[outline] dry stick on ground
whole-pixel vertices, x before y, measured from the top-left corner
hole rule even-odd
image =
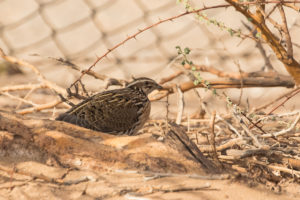
[[[267,113],[266,114],[266,115],[270,115],[272,113],[281,106],[283,105],[290,99],[300,92],[300,88],[296,88],[296,89],[291,92],[290,91],[287,95],[283,96],[287,98],[286,99],[280,103],[280,104],[276,106]],[[250,129],[257,125],[261,120],[259,120],[253,124],[249,127]]]
[[[178,104],[177,102],[178,106],[177,104],[178,110],[176,120],[176,124],[180,125],[181,123],[183,113],[184,107],[184,97],[182,92],[178,86],[176,86],[177,90],[178,97],[177,98],[178,102],[177,100]]]
[[[257,137],[250,131],[246,125],[242,122],[241,124],[240,122],[240,124],[243,129],[247,134],[250,138],[251,136],[254,145],[259,148],[262,148],[262,144],[258,141]],[[235,115],[234,115],[235,117],[237,116]]]
[[[216,136],[215,133],[215,123],[216,113],[214,110],[211,117],[210,126],[211,132],[210,137],[211,135],[209,142],[210,140],[210,144],[213,151],[213,153],[215,160],[219,162],[220,165],[221,163],[218,158],[216,147],[215,136]]]
[[[217,119],[221,120],[223,122],[228,126],[230,130],[236,134],[239,138],[244,138],[242,136],[236,128],[230,123],[229,123],[219,115],[216,115]]]
[[[267,156],[267,157],[271,155],[271,153],[270,148],[260,149],[254,148],[250,148],[252,149],[241,149],[243,150],[235,149],[231,149],[227,151],[226,152],[227,155],[230,156],[234,157],[236,159],[241,159],[249,157],[261,155],[262,156]]]
[[[186,174],[168,173],[163,173],[148,171],[138,171],[135,173],[145,175],[144,179],[145,181],[149,181],[155,179],[167,177],[180,177],[196,179],[205,180],[225,180],[230,178],[229,175],[230,174],[210,174],[206,175],[190,174]],[[120,170],[116,171],[119,173],[132,174],[132,171]]]
[[[233,115],[233,116],[239,124],[249,137],[253,138],[252,139],[253,144],[257,147],[260,148],[263,146],[258,140],[256,136],[252,133],[245,123],[241,116],[239,109],[239,107],[234,104],[231,110],[233,111],[231,111]],[[228,98],[227,95],[226,97]]]
[[[278,166],[272,165],[267,164],[263,162],[255,160],[252,160],[249,162],[257,164],[262,165],[271,169],[280,171],[291,174],[292,175],[296,175],[299,179],[300,175],[300,171],[292,170],[294,169],[289,169],[285,167]]]
[[[278,118],[291,116],[298,115],[299,112],[297,111],[292,111],[294,112],[286,113],[279,114],[267,115],[265,116],[260,119],[262,121],[272,118],[272,120],[275,116],[276,117]]]
[[[290,127],[284,130],[279,131],[275,133],[271,133],[262,135],[260,137],[264,138],[273,137],[277,137],[287,133],[291,131],[296,126],[300,119],[300,113],[299,111],[298,115],[295,120],[291,125]]]
[[[268,148],[265,149],[244,149],[240,150],[236,149],[233,149],[226,151],[227,155],[225,156],[219,156],[223,158],[221,159],[234,160],[240,160],[246,158],[246,157],[259,156],[269,157],[275,153],[273,151]],[[297,160],[297,159],[282,157],[284,158],[278,158],[280,159],[275,162],[280,162],[281,164],[286,165],[287,163],[293,168],[299,169],[300,165],[300,160]],[[272,166],[271,163],[268,163],[269,166]],[[288,168],[283,167],[286,169]],[[289,170],[288,170],[286,171],[291,171]]]
[[[252,121],[252,119],[248,117],[245,113],[241,112],[241,113],[251,124],[251,126],[254,126],[258,129],[263,133],[265,134],[265,132],[262,128],[257,125],[257,121],[256,123]],[[250,130],[250,127],[249,128]]]
[[[284,160],[282,161],[289,164],[287,165],[289,165],[293,168],[300,169],[300,159],[286,158],[281,159]]]
[[[247,163],[252,163],[264,166],[274,170],[283,172],[293,175],[291,176],[297,175],[295,176],[300,177],[300,171],[297,171],[293,169],[288,169],[290,168],[275,165],[271,164],[268,164],[261,161],[255,160],[250,160],[252,161],[247,161]],[[226,161],[231,160],[229,161],[234,161],[238,159],[239,158],[235,156],[231,156],[221,155],[219,157],[224,160]],[[233,169],[240,171],[243,173],[248,173],[249,171],[245,169],[240,167],[240,166],[233,165]],[[261,150],[255,150],[258,152]],[[298,159],[297,161],[299,161]]]
[[[192,191],[207,190],[212,189],[210,184],[204,184],[203,186],[193,187],[188,187],[181,185],[174,186],[170,186],[152,185],[149,189],[149,186],[142,188],[144,187],[136,186],[132,186],[128,187],[120,188],[117,196],[120,198],[120,196],[126,197],[124,198],[127,199],[147,199],[149,198],[144,198],[141,196],[147,195],[154,194],[158,192],[162,193],[166,193],[185,192]],[[114,197],[117,195],[115,194],[111,195],[107,195],[104,197]]]
[[[234,146],[234,145],[238,145],[239,146],[247,144],[248,139],[247,141],[245,138],[236,138],[232,139],[228,141],[223,144],[216,147],[216,151],[222,151],[226,149],[228,149]],[[199,148],[203,153],[207,152],[211,152],[215,151],[211,148],[211,145],[206,146],[202,146],[202,144]]]
[[[180,186],[168,188],[163,188],[160,186],[153,186],[150,192],[146,192],[146,194],[151,194],[155,192],[161,192],[165,193],[172,192],[181,192],[186,191],[184,192],[190,191],[194,191],[203,190],[211,188],[211,186],[207,184],[202,186],[196,187],[188,187]]]
[[[169,125],[168,127],[169,121],[169,104],[170,106],[169,101],[169,97],[167,94],[166,103],[166,113],[165,126],[166,126],[165,129],[166,130],[165,133],[168,133],[169,131]]]
[[[73,180],[69,181],[69,180],[66,181],[62,179],[69,173],[71,169],[67,169],[65,173],[65,174],[62,175],[61,178],[53,178],[50,176],[43,174],[39,174],[32,172],[25,171],[17,167],[12,168],[6,167],[0,165],[0,170],[5,172],[9,174],[13,174],[14,173],[24,175],[30,177],[31,177],[31,179],[25,182],[29,182],[34,180],[35,179],[40,179],[46,182],[54,184],[63,185],[73,185],[92,180],[88,177],[81,177],[78,179]],[[3,187],[2,188],[3,190]]]

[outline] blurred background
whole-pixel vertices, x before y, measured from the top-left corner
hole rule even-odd
[[[156,23],[160,20],[181,14],[185,11],[185,7],[174,0],[125,0],[5,0],[0,0],[0,47],[5,53],[27,61],[35,65],[48,80],[52,81],[65,88],[80,76],[79,72],[57,62],[52,58],[63,58],[77,65],[82,69],[87,69],[99,56],[103,55],[106,51],[141,29]],[[195,64],[211,66],[226,72],[239,72],[236,62],[240,64],[241,70],[247,72],[258,71],[266,66],[264,60],[256,46],[256,42],[250,39],[243,39],[231,36],[227,31],[206,22],[198,20],[191,14],[177,19],[163,23],[144,32],[115,50],[99,62],[92,70],[111,77],[129,80],[133,77],[147,76],[158,81],[180,69],[181,58],[177,58],[176,46],[188,47],[192,50],[190,57]],[[203,89],[196,89],[185,93],[185,115],[189,116],[201,108],[201,103],[205,103],[209,112],[215,110],[226,112],[225,102],[221,101]],[[274,98],[292,89],[281,88],[243,88],[242,105],[249,104],[252,108]],[[206,11],[208,17],[222,22],[228,27],[248,33],[247,28],[242,24],[248,21],[232,8],[220,8]],[[22,74],[7,69],[7,65],[2,63],[0,67],[0,87],[24,83],[35,83],[37,78],[29,69],[21,69]],[[300,59],[300,14],[291,9],[287,9],[288,24],[294,45],[294,54],[296,59]],[[104,82],[85,75],[83,81],[88,90],[96,92],[104,90]],[[284,67],[277,59],[269,47],[263,46],[275,70],[282,74],[288,75]],[[152,114],[152,118],[160,118],[166,116],[166,99],[153,103],[154,108]],[[281,111],[300,109],[299,96],[287,102]],[[177,96],[174,94],[169,97],[170,115],[176,115]],[[207,6],[222,4],[224,1],[192,1],[194,6],[205,4]],[[227,89],[226,93],[234,100],[239,99],[240,89]],[[9,101],[7,97],[0,96],[0,106],[4,107],[16,104],[15,100]],[[189,79],[183,75],[171,82],[178,83]],[[34,101],[41,104],[46,98],[36,96]],[[202,73],[203,78],[212,76],[208,74]],[[278,14],[274,13],[275,20]]]

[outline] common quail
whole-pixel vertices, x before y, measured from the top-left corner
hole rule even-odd
[[[108,133],[116,135],[120,135],[124,134],[129,135],[134,135],[142,127],[149,117],[151,105],[147,95],[157,89],[162,89],[162,87],[153,80],[144,77],[135,79],[126,86],[125,88],[112,90],[102,92],[90,97],[82,102],[74,106],[66,112],[58,116],[55,120],[63,121],[94,130]]]

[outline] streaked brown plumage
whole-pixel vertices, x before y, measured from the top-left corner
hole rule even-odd
[[[149,117],[151,105],[147,95],[156,89],[161,89],[163,88],[150,78],[137,78],[126,86],[125,88],[112,90],[99,93],[87,99],[71,108],[69,111],[58,116],[56,120],[64,121],[70,123],[83,127],[94,130],[113,134],[117,135],[122,134],[133,135],[142,127]]]

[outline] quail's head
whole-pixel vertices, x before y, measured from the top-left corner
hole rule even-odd
[[[127,83],[129,84],[125,87],[131,88],[137,90],[141,90],[147,95],[151,93],[153,91],[157,89],[158,90],[160,90],[164,88],[161,86],[153,80],[145,77],[140,77],[142,78],[137,78],[132,81],[133,82]]]

